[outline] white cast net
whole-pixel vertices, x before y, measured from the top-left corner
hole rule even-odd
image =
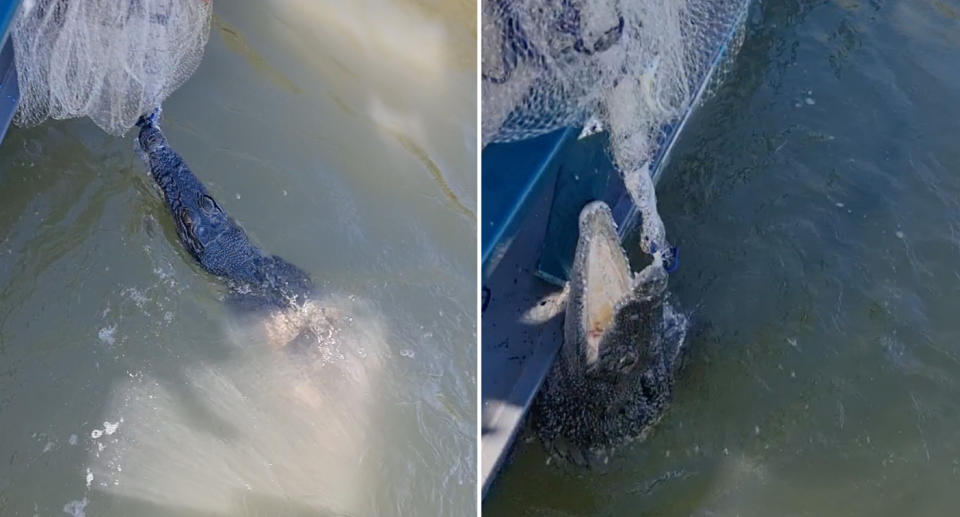
[[[199,65],[209,33],[212,5],[210,0],[25,0],[12,33],[21,97],[15,121],[20,126],[36,125],[49,118],[62,119],[87,116],[108,133],[121,135],[131,128],[140,115],[151,111],[187,80]]]
[[[692,103],[698,89],[712,67],[717,50],[729,43],[750,0],[482,0],[482,143],[515,141],[539,135],[564,127],[578,127],[593,119],[608,131],[613,160],[641,214],[643,250],[655,254],[665,252],[668,246],[656,206],[655,194],[649,176],[649,164],[666,124],[675,123]]]

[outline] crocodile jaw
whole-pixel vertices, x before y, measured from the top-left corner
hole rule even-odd
[[[633,281],[627,258],[620,245],[612,215],[608,206],[602,202],[591,202],[581,211],[579,222],[579,235],[570,287],[570,295],[567,306],[563,352],[569,366],[581,375],[595,368],[599,362],[601,343],[614,322],[620,304],[633,292]]]

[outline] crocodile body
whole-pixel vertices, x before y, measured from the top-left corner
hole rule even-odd
[[[313,289],[310,277],[299,268],[279,257],[266,254],[253,244],[240,226],[224,212],[180,156],[168,144],[158,124],[158,111],[138,119],[139,134],[137,140],[139,151],[149,167],[151,176],[160,188],[166,205],[174,220],[179,241],[204,270],[225,280],[230,290],[229,302],[242,311],[287,307],[305,302]]]

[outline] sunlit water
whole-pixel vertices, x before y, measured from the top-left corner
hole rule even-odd
[[[257,244],[308,271],[317,285],[317,304],[335,314],[312,353],[278,350],[267,343],[263,327],[237,321],[222,301],[224,283],[202,271],[182,249],[156,189],[133,151],[132,133],[123,139],[109,137],[88,121],[50,122],[32,129],[12,129],[0,148],[0,459],[0,515],[468,515],[475,505],[475,3],[367,0],[345,4],[296,0],[218,4],[205,59],[196,74],[165,103],[163,125],[170,142]]]
[[[680,270],[671,277],[670,289],[691,319],[685,366],[678,379],[673,403],[648,439],[620,450],[606,467],[587,471],[549,461],[536,440],[525,436],[485,502],[485,513],[493,515],[740,515],[951,515],[960,504],[960,331],[960,146],[960,4],[953,0],[853,0],[819,1],[765,0],[753,4],[745,42],[726,83],[690,123],[658,189],[660,211],[672,240],[681,248]]]

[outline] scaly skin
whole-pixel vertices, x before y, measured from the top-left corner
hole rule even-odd
[[[659,263],[653,263],[636,276],[631,273],[628,260],[620,245],[609,207],[596,201],[584,207],[580,217],[580,233],[567,301],[562,349],[534,406],[533,424],[548,449],[576,464],[591,465],[621,443],[639,437],[656,422],[669,402],[681,339],[673,339],[665,329],[663,303],[667,282],[666,274]]]
[[[205,270],[226,280],[232,292],[231,301],[244,310],[258,310],[262,308],[283,308],[303,303],[312,291],[312,282],[306,273],[279,257],[265,254],[251,242],[240,226],[224,212],[178,154],[170,148],[157,123],[159,110],[150,115],[139,118],[137,125],[140,129],[137,142],[154,180],[161,189],[168,209],[173,217],[180,242]]]

